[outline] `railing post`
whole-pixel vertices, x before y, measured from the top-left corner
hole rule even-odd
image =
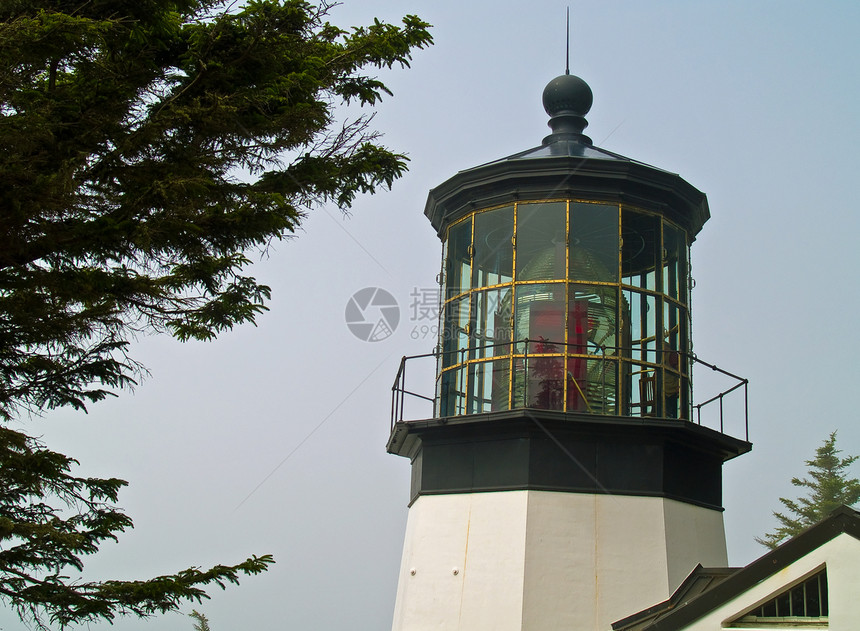
[[[719,396],[720,416],[720,433],[724,433],[723,410],[723,394],[722,392]]]
[[[458,390],[458,395],[460,402],[458,405],[459,414],[465,414],[465,408],[467,395],[464,383],[466,371],[468,367],[465,363],[465,356],[467,348],[460,349],[461,356],[460,363],[462,368],[459,368],[460,374]]]
[[[606,385],[606,363],[605,352],[606,348],[605,345],[601,345],[601,366],[602,384],[601,384],[603,400],[605,404],[607,398]],[[608,405],[604,405],[603,412],[605,415],[607,412]],[[617,415],[617,392],[616,395],[616,407],[615,412]],[[587,360],[586,361],[586,371],[587,369]],[[565,376],[566,374],[566,365],[565,367]]]
[[[523,407],[528,407],[528,386],[529,382],[528,373],[528,361],[529,341],[527,337],[523,341],[525,346],[524,353],[524,369],[523,376],[524,380],[523,399]]]
[[[406,377],[406,358],[405,355],[402,359],[402,370],[401,379],[402,381],[401,386],[400,401],[399,405],[400,419],[402,422],[405,406]]]

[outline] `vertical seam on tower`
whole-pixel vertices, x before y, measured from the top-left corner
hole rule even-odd
[[[529,580],[527,562],[528,564],[529,537],[530,533],[529,529],[529,525],[531,490],[525,490],[526,496],[525,519],[524,529],[523,556],[523,580],[521,586],[521,593],[522,603],[520,607],[521,614],[521,620],[520,627],[521,631],[525,631],[526,615],[526,586]]]
[[[471,522],[471,513],[473,498],[472,493],[469,496],[469,510],[467,519],[464,554],[462,566],[461,587],[461,592],[458,613],[458,621],[457,628],[460,628],[464,598],[465,581],[466,577],[470,530]]]
[[[594,601],[593,620],[599,620],[599,608],[598,604],[600,599],[600,590],[599,577],[600,571],[599,564],[600,560],[599,555],[600,544],[599,539],[599,512],[600,508],[599,503],[599,495],[594,494],[593,499],[594,504],[593,513],[593,539],[594,543],[593,556],[594,584]]]

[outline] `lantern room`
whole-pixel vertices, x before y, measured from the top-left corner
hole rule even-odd
[[[689,237],[686,229],[654,212],[626,203],[576,196],[517,201],[469,211],[448,226],[444,239],[444,267],[442,344],[438,378],[438,416],[449,416],[525,408],[546,409],[590,414],[679,418],[690,417],[689,357]]]
[[[458,174],[430,193],[425,212],[443,241],[441,333],[435,416],[446,417],[525,408],[599,415],[690,419],[691,412],[690,372],[689,247],[708,216],[706,197],[676,175],[595,147],[583,132],[593,97],[589,86],[569,73],[549,82],[542,97],[552,131],[538,147]]]

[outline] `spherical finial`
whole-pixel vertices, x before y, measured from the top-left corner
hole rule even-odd
[[[587,83],[577,76],[566,74],[557,77],[549,82],[543,92],[542,100],[545,109],[550,118],[548,124],[553,133],[542,140],[544,145],[551,144],[562,141],[572,141],[580,144],[591,145],[591,139],[584,135],[583,131],[588,124],[585,118],[591,107],[593,100],[593,94]]]
[[[585,81],[574,75],[566,74],[557,77],[549,82],[543,92],[542,100],[546,113],[552,117],[562,113],[572,113],[579,116],[583,116],[589,112],[593,102],[593,95],[591,89]]]

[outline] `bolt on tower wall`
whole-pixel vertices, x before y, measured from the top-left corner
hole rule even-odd
[[[706,196],[678,176],[598,148],[583,133],[593,93],[582,79],[566,73],[548,84],[542,97],[552,131],[538,147],[459,173],[430,192],[425,212],[443,243],[443,309],[433,418],[394,422],[387,450],[412,460],[411,498],[393,629],[608,629],[610,622],[668,597],[697,563],[724,566],[727,562],[722,516],[721,463],[750,449],[750,443],[692,423],[689,247],[709,216]]]

